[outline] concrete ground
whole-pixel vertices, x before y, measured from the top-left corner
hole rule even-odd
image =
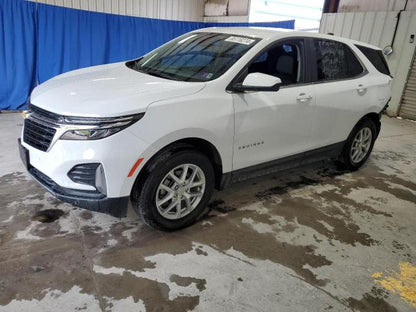
[[[18,157],[16,142],[22,123],[20,114],[0,114],[0,311],[225,311],[416,311],[416,123],[404,120],[383,118],[382,131],[369,161],[361,170],[351,173],[339,171],[332,162],[241,183],[214,195],[209,214],[196,225],[174,233],[165,233],[148,229],[130,210],[129,217],[120,220],[102,214],[85,211],[56,200],[28,177]],[[48,213],[38,211],[54,209]]]

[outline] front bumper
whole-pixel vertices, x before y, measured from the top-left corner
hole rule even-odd
[[[129,196],[135,180],[142,167],[137,168],[134,175],[129,177],[129,173],[132,167],[140,157],[147,159],[146,151],[149,145],[129,132],[127,128],[107,138],[97,140],[76,141],[66,140],[57,140],[51,148],[46,152],[40,150],[30,145],[22,139],[21,143],[23,147],[29,151],[30,157],[30,166],[34,167],[51,179],[59,186],[66,189],[86,190],[93,191],[97,188],[90,184],[83,183],[72,178],[69,173],[73,170],[75,166],[99,163],[102,167],[102,171],[106,182],[105,190],[99,190],[109,198],[116,198]],[[22,138],[25,130],[23,129],[22,134]]]
[[[59,185],[49,177],[31,165],[27,149],[21,144],[21,140],[19,138],[18,141],[20,156],[28,171],[31,177],[35,180],[54,196],[60,200],[88,210],[105,213],[115,217],[124,217],[127,215],[127,211],[129,196],[110,198],[96,190],[87,190],[66,188]]]

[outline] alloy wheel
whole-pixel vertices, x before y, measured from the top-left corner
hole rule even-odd
[[[365,127],[358,131],[353,141],[350,152],[350,157],[352,162],[355,163],[359,163],[365,158],[369,151],[371,146],[372,140],[372,132],[370,128],[366,127]]]
[[[197,207],[203,196],[205,191],[206,183],[205,175],[201,168],[196,165],[187,163],[180,165],[169,171],[161,181],[157,189],[155,201],[158,212],[166,219],[174,220],[182,218],[192,212]]]

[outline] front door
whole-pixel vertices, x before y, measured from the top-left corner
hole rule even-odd
[[[233,93],[233,100],[235,111],[235,128],[233,170],[236,170],[301,153],[311,148],[310,134],[311,117],[315,99],[313,86],[304,84],[305,70],[305,49],[303,40],[297,39],[280,42],[267,50],[256,58],[247,69],[247,73],[258,72],[279,77],[282,81],[282,87],[277,92],[255,92]]]

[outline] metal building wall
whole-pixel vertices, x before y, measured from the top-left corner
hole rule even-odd
[[[206,0],[204,14],[205,12],[204,22],[235,23],[245,23],[249,22],[249,7],[250,5],[249,0]]]
[[[391,43],[396,23],[397,10],[390,12],[362,12],[340,13],[333,13],[323,14],[320,25],[320,33],[327,33],[331,32],[338,36],[349,38],[360,41],[366,42],[375,45],[379,47],[383,47]]]
[[[416,56],[413,61],[412,69],[411,69],[403,95],[400,108],[400,116],[414,120],[416,120]]]
[[[327,33],[331,32],[335,35],[373,44],[381,48],[391,44],[395,26],[396,24],[398,11],[394,11],[386,12],[381,11],[377,12],[360,12],[338,13],[323,14],[321,21],[320,28],[320,33]],[[393,48],[394,52],[386,58],[394,78],[392,86],[392,98],[387,111],[390,115],[397,115],[409,71],[415,51],[415,42],[411,42],[410,36],[416,33],[416,11],[403,11],[401,15]]]
[[[204,4],[205,0],[30,0],[36,2],[72,8],[114,14],[136,16],[162,19],[192,21],[203,21],[204,13]]]
[[[205,16],[204,18],[204,22],[215,23],[248,23],[249,21],[249,16]]]
[[[372,11],[395,11],[402,10],[406,4],[406,0],[364,0],[366,1],[360,0],[340,0],[338,8],[338,13],[349,12],[356,12],[361,11],[359,12]],[[406,10],[416,10],[416,0],[407,0]]]

